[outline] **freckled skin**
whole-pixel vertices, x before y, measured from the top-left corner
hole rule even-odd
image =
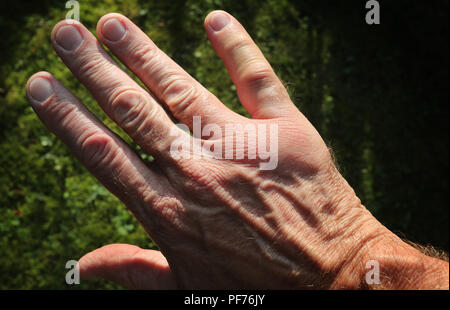
[[[124,16],[113,13],[102,17],[97,26],[98,37],[152,92],[153,96],[132,80],[105,51],[94,36],[80,23],[63,21],[56,25],[52,33],[52,42],[56,51],[75,76],[89,89],[104,111],[127,132],[129,136],[156,160],[150,164],[144,163],[128,145],[96,119],[77,98],[49,73],[41,72],[31,77],[26,86],[30,104],[47,127],[57,135],[100,182],[126,204],[161,250],[145,250],[125,244],[108,245],[87,254],[79,261],[82,279],[105,278],[130,288],[149,289],[199,288],[204,289],[287,289],[370,288],[364,281],[366,261],[377,260],[385,271],[380,288],[448,288],[448,263],[424,256],[402,241],[374,218],[363,206],[353,190],[337,170],[327,147],[317,131],[291,101],[285,89],[256,45],[236,19],[221,10],[209,14],[205,21],[205,29],[213,47],[224,63],[235,85],[240,101],[253,118],[248,119],[231,111],[160,50],[140,29]],[[217,124],[226,135],[226,124],[278,125],[278,164],[274,170],[260,170],[261,159],[174,158],[170,154],[170,147],[175,138],[170,134],[174,124],[169,114],[192,129],[194,117],[201,116],[203,124]]]

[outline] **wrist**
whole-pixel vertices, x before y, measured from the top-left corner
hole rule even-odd
[[[362,249],[350,266],[342,276],[336,283],[336,288],[342,287],[356,289],[411,290],[427,289],[425,290],[445,289],[449,289],[449,268],[448,262],[435,258],[424,255],[416,249],[404,242],[384,227],[382,228],[388,232],[374,239],[365,246]]]
[[[378,260],[380,272],[379,283],[366,284],[368,289],[398,289],[402,290],[431,289],[449,289],[449,278],[448,263],[439,259],[431,257],[425,255],[406,243],[393,234],[381,241],[374,250],[369,254],[374,260]]]
[[[379,222],[361,203],[347,182],[338,180],[343,179],[338,173],[334,173],[335,178],[327,178],[333,180],[333,188],[342,188],[338,193],[334,193],[336,197],[340,197],[337,204],[336,210],[346,210],[344,215],[340,217],[350,224],[344,227],[339,248],[346,250],[339,254],[346,258],[342,261],[331,287],[333,289],[449,289],[449,266],[447,262],[424,254],[403,241]],[[341,183],[347,186],[334,186]],[[379,276],[375,276],[378,271]]]

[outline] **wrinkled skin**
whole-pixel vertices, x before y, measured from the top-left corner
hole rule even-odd
[[[62,21],[55,26],[51,37],[55,50],[74,75],[88,88],[105,112],[125,130],[130,137],[156,159],[147,165],[122,141],[89,112],[80,101],[49,73],[40,72],[31,77],[27,85],[28,96],[32,106],[45,125],[63,141],[94,176],[126,204],[158,246],[161,252],[123,244],[109,245],[87,254],[79,261],[82,279],[106,278],[130,288],[157,289],[192,288],[359,288],[363,286],[365,262],[374,257],[383,258],[380,249],[393,248],[401,257],[420,254],[402,242],[382,225],[364,208],[352,189],[335,168],[330,152],[317,131],[291,101],[285,89],[260,51],[237,20],[225,12],[216,11],[209,14],[205,21],[205,29],[214,49],[223,61],[236,87],[240,101],[253,118],[248,119],[231,111],[159,49],[137,26],[120,14],[109,14],[101,18],[97,26],[98,37],[117,57],[145,83],[153,96],[132,80],[112,59],[93,35],[80,22]],[[194,116],[202,116],[202,124],[216,124],[222,128],[228,123],[278,125],[278,164],[275,170],[261,170],[259,164],[263,159],[246,160],[203,158],[174,158],[169,151],[174,138],[170,133],[174,125],[169,114],[192,130]],[[194,138],[180,131],[187,140]]]

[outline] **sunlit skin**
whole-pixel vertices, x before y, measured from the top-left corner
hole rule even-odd
[[[48,72],[38,72],[30,78],[26,87],[30,104],[46,126],[61,139],[88,170],[128,207],[158,246],[160,251],[142,249],[133,245],[119,244],[108,245],[87,254],[79,260],[82,279],[104,278],[133,289],[182,289],[186,288],[221,289],[244,288],[289,289],[348,289],[369,288],[448,289],[448,263],[422,254],[402,241],[373,217],[335,167],[332,157],[320,135],[302,113],[295,107],[283,85],[259,49],[238,21],[226,12],[214,11],[206,17],[204,26],[212,46],[223,61],[236,88],[240,101],[252,118],[246,118],[228,109],[224,104],[160,50],[139,28],[123,15],[112,13],[102,17],[97,24],[97,36],[102,43],[148,87],[152,96],[125,73],[105,51],[99,41],[80,22],[63,20],[54,27],[51,38],[55,50],[70,70],[91,93],[103,110],[144,150],[156,159],[150,164],[146,163],[122,140],[105,126],[68,90]],[[278,124],[278,166],[273,170],[261,170],[255,161],[206,158],[174,159],[169,151],[174,138],[169,133],[174,124],[168,113],[179,122],[192,128],[193,116],[202,116],[202,125],[217,124],[223,128],[228,123]],[[369,259],[379,261],[382,283],[368,285],[365,281],[366,263]]]

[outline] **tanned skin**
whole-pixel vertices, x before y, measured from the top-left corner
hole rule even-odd
[[[79,261],[82,279],[105,278],[129,288],[146,289],[253,289],[449,289],[448,262],[425,255],[399,238],[380,223],[362,204],[351,187],[337,170],[327,147],[318,132],[292,102],[286,90],[259,49],[239,22],[227,12],[214,11],[205,18],[205,29],[212,46],[223,61],[236,88],[240,101],[252,118],[246,118],[230,110],[156,46],[147,35],[123,15],[112,13],[102,17],[97,24],[98,39],[149,88],[152,95],[129,77],[107,53],[97,39],[80,22],[65,20],[55,26],[50,38],[55,50],[70,70],[91,93],[103,110],[144,150],[156,159],[150,164],[146,163],[122,140],[104,125],[68,90],[51,73],[39,72],[30,78],[26,87],[30,104],[46,126],[61,139],[88,170],[128,207],[158,246],[160,251],[142,249],[132,245],[120,244],[108,245],[87,254]],[[194,116],[202,116],[202,125],[215,124],[223,129],[229,123],[278,126],[278,166],[272,170],[261,170],[258,160],[174,158],[170,152],[174,119],[192,129]],[[380,264],[380,284],[366,283],[366,263],[373,260]]]

